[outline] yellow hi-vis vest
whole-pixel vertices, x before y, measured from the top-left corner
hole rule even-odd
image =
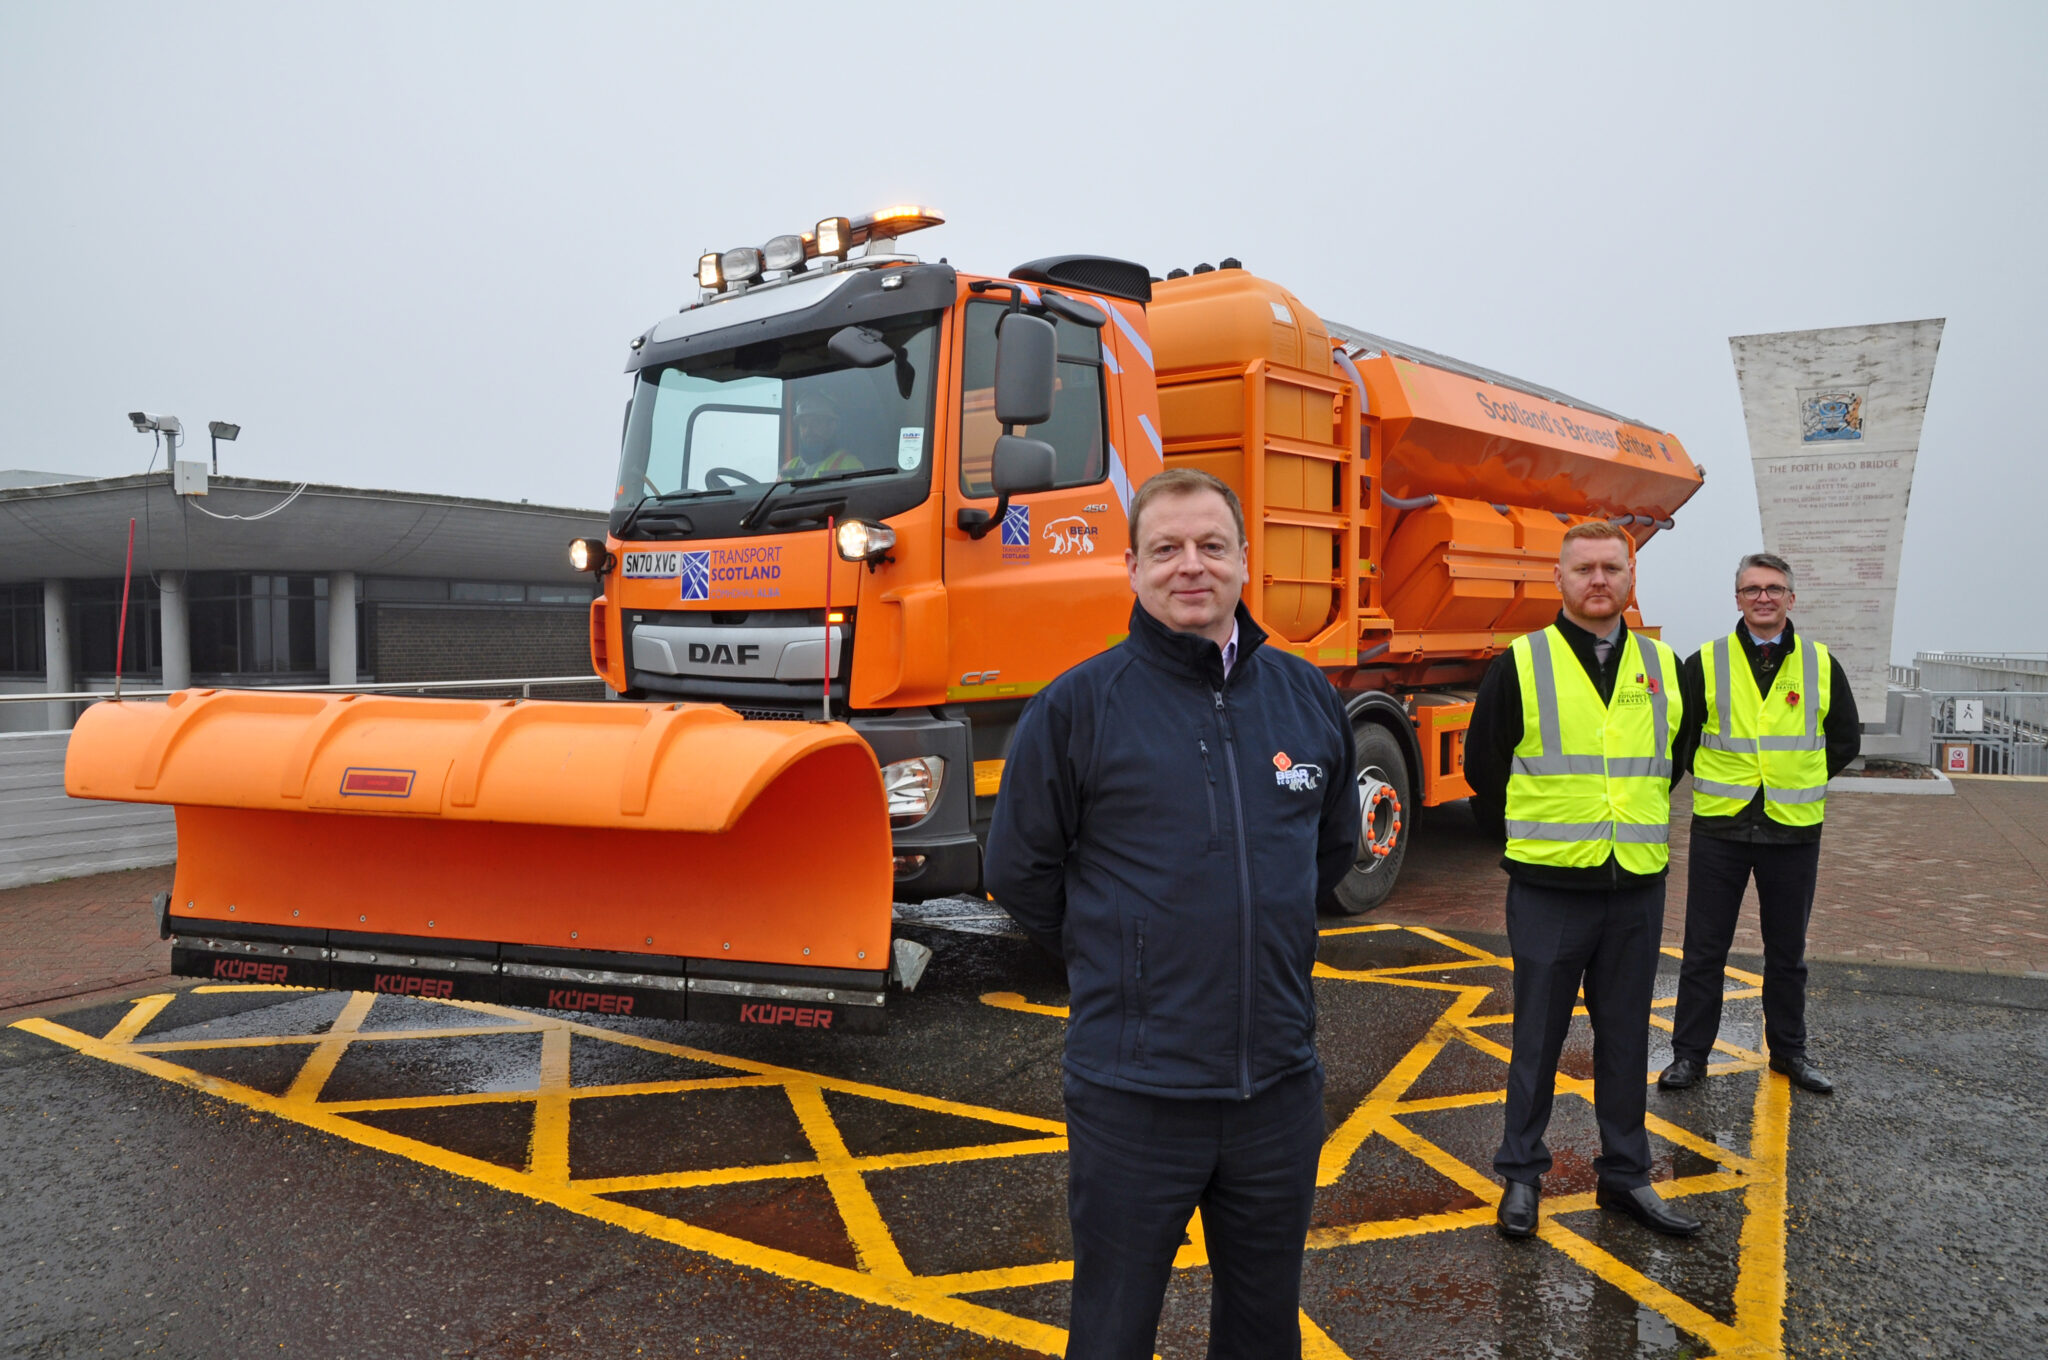
[[[1726,817],[1740,813],[1763,788],[1768,818],[1786,826],[1815,826],[1823,822],[1827,779],[1825,742],[1822,729],[1831,701],[1832,664],[1827,647],[1795,634],[1797,644],[1777,670],[1768,695],[1759,694],[1751,668],[1734,633],[1703,648],[1702,667],[1706,689],[1703,728],[1693,763],[1694,812],[1701,816]]]
[[[1644,875],[1661,872],[1668,864],[1670,785],[1675,741],[1684,706],[1676,690],[1679,663],[1668,644],[1629,631],[1620,659],[1612,699],[1604,705],[1593,682],[1555,625],[1513,642],[1522,700],[1523,735],[1515,750],[1506,796],[1507,857],[1518,862],[1567,868],[1600,867],[1612,855],[1623,870]]]

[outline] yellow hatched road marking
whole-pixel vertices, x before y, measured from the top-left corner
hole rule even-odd
[[[102,1040],[40,1018],[16,1025],[82,1053],[372,1148],[741,1266],[907,1312],[974,1335],[1055,1356],[1065,1348],[1065,1332],[965,1296],[1070,1280],[1069,1260],[1024,1261],[971,1271],[919,1276],[909,1265],[865,1178],[870,1173],[1061,1154],[1067,1148],[1063,1123],[671,1043],[645,1035],[473,1002],[411,1002],[471,1012],[489,1024],[363,1031],[374,996],[351,995],[328,1031],[211,1040],[141,1039],[181,992],[139,998]],[[1733,1320],[1724,1322],[1556,1221],[1595,1206],[1590,1192],[1544,1199],[1538,1240],[1725,1356],[1782,1355],[1790,1084],[1764,1070],[1764,1055],[1721,1041],[1709,1077],[1755,1072],[1758,1082],[1747,1154],[1730,1151],[1659,1115],[1647,1120],[1658,1136],[1718,1163],[1719,1169],[1660,1184],[1666,1198],[1739,1192],[1744,1209]],[[1512,1022],[1511,1014],[1477,1014],[1496,988],[1443,976],[1490,968],[1511,969],[1510,959],[1427,928],[1374,924],[1331,928],[1325,936],[1405,932],[1455,954],[1442,962],[1361,969],[1315,968],[1319,980],[1444,993],[1444,1007],[1428,1030],[1339,1124],[1322,1151],[1318,1183],[1334,1184],[1374,1134],[1474,1197],[1473,1208],[1315,1228],[1306,1241],[1311,1253],[1491,1226],[1500,1189],[1492,1177],[1405,1125],[1408,1115],[1499,1104],[1502,1087],[1414,1099],[1407,1093],[1446,1045],[1456,1041],[1505,1064],[1510,1051],[1483,1031]],[[575,1178],[568,1134],[574,1108],[588,1099],[682,1095],[780,1086],[814,1155],[810,1159],[630,1176]],[[535,1089],[329,1101],[319,1098],[352,1046],[503,1035],[540,1034],[541,1056]],[[608,1199],[631,1191],[801,1181],[817,1180],[830,1192],[856,1254],[851,1269]],[[355,1121],[350,1114],[522,1103],[535,1106],[529,1166],[514,1170]],[[824,1097],[827,1092],[1002,1126],[1016,1137],[918,1151],[852,1156]],[[579,1038],[707,1064],[723,1074],[576,1087],[568,1058]],[[302,1067],[285,1095],[273,1096],[178,1065],[184,1053],[262,1047],[302,1051]],[[1303,1354],[1311,1360],[1338,1360],[1346,1354],[1329,1331],[1340,1318],[1302,1314]],[[1030,1002],[1018,993],[993,992],[981,998],[990,1007],[1057,1020],[1067,1008]],[[1207,1239],[1198,1213],[1174,1262],[1182,1270],[1207,1264]],[[1761,978],[1731,967],[1727,999],[1757,997]],[[1591,1100],[1591,1082],[1559,1075],[1558,1094]],[[306,990],[235,985],[192,988],[195,993]],[[1651,1024],[1670,1030],[1665,997]]]

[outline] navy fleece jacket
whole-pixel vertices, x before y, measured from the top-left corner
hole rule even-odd
[[[1172,631],[1135,606],[1127,641],[1065,673],[1026,707],[1007,759],[987,852],[986,879],[994,898],[1034,940],[1066,959],[1071,996],[1064,1065],[1071,1075],[1100,1085],[1175,1098],[1246,1098],[1317,1063],[1311,974],[1317,946],[1317,905],[1352,866],[1360,829],[1352,739],[1341,698],[1322,674],[1304,661],[1263,645],[1266,635],[1238,605],[1239,655],[1227,679],[1214,641]]]

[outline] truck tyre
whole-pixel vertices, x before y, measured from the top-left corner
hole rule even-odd
[[[1371,912],[1385,901],[1396,881],[1405,854],[1413,811],[1410,774],[1401,741],[1385,727],[1367,720],[1354,729],[1360,812],[1360,837],[1355,865],[1333,892],[1340,910],[1353,915]]]

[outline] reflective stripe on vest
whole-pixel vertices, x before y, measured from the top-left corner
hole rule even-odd
[[[1822,725],[1831,705],[1832,664],[1828,648],[1802,636],[1774,678],[1768,695],[1759,692],[1749,665],[1732,662],[1742,644],[1735,633],[1708,645],[1702,668],[1710,686],[1702,731],[1693,764],[1694,812],[1704,816],[1736,816],[1764,789],[1766,815],[1787,826],[1817,825],[1823,820],[1826,791],[1826,746]]]
[[[1656,873],[1668,864],[1669,793],[1674,735],[1683,707],[1674,712],[1671,680],[1677,673],[1675,654],[1661,642],[1630,632],[1624,645],[1612,700],[1604,705],[1585,669],[1554,626],[1517,640],[1513,646],[1523,706],[1523,734],[1512,759],[1506,801],[1507,857],[1523,862],[1564,867],[1599,867],[1612,855],[1623,868],[1635,873]]]

